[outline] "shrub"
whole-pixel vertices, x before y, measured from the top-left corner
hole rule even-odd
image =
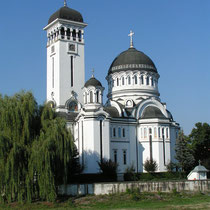
[[[108,160],[104,159],[100,162],[98,162],[98,164],[102,172],[102,173],[104,176],[112,179],[115,180],[117,179],[117,172],[118,164],[112,161],[113,160]]]
[[[156,161],[152,159],[151,160],[147,159],[146,160],[143,165],[144,166],[144,170],[148,172],[149,173],[155,173],[153,172],[157,171],[158,167],[158,165]]]
[[[138,180],[135,170],[135,168],[133,164],[132,165],[127,167],[125,171],[124,178],[125,181],[134,181]]]
[[[177,164],[172,162],[169,162],[166,166],[166,168],[168,172],[172,172],[177,168]]]

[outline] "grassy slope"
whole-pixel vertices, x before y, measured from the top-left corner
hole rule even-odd
[[[96,196],[88,196],[76,198],[69,198],[64,200],[60,200],[56,203],[42,202],[37,202],[30,204],[26,204],[22,205],[20,204],[14,203],[7,205],[0,204],[0,209],[21,209],[25,210],[30,209],[30,210],[35,209],[60,209],[58,210],[67,209],[168,209],[210,209],[210,195],[198,194],[189,194],[179,193],[175,192],[170,194],[168,193],[147,193],[130,192],[126,193],[112,195]]]

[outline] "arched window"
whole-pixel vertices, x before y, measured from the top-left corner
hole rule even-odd
[[[155,79],[151,78],[151,83],[153,87],[154,85],[154,80]]]
[[[87,93],[85,93],[85,104],[87,104]]]
[[[164,128],[162,128],[162,138],[164,138],[165,137]]]
[[[79,42],[81,42],[81,30],[79,30],[78,34]]]
[[[154,137],[157,138],[157,128],[155,126],[154,131]]]
[[[166,128],[166,137],[168,140],[169,136],[169,130],[170,129]]]
[[[117,78],[117,86],[119,86],[119,78]]]
[[[144,85],[144,76],[142,74],[141,79],[141,85]]]
[[[149,76],[147,76],[146,81],[146,85],[149,85]]]
[[[116,130],[117,129],[113,128],[113,137],[116,137]]]
[[[118,137],[121,138],[121,128],[119,126],[118,131]]]
[[[99,91],[96,91],[96,103],[99,103]]]
[[[122,85],[125,85],[125,80],[123,76],[122,79]]]
[[[161,135],[160,132],[160,127],[158,127],[158,133],[159,139]]]
[[[75,42],[76,38],[76,30],[74,29],[72,33],[73,39]]]
[[[123,137],[125,137],[125,128],[123,128]]]
[[[144,128],[144,138],[147,138],[147,130],[148,129]]]
[[[67,32],[67,39],[70,39],[70,29],[68,27]]]
[[[90,103],[93,103],[93,93],[94,92],[90,91]]]
[[[153,129],[149,128],[149,134],[152,134],[152,130]]]
[[[137,84],[138,82],[137,77],[135,74],[134,79],[134,84],[138,85]]]
[[[131,79],[130,76],[127,77],[128,85],[132,84],[131,83]]]
[[[65,33],[64,27],[62,27],[61,30],[61,38],[64,39]]]

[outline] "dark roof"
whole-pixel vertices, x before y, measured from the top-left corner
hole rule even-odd
[[[160,119],[166,118],[162,112],[157,107],[151,106],[149,106],[144,109],[146,110],[144,110],[141,118],[143,119],[158,118],[162,118]]]
[[[156,72],[157,74],[157,70],[152,60],[146,55],[142,52],[137,50],[134,48],[129,48],[129,49],[123,52],[115,58],[109,69],[108,75],[109,74],[116,72],[127,70],[142,70]]]
[[[49,19],[48,24],[49,24],[58,18],[72,21],[79,22],[83,22],[83,18],[81,14],[77,11],[70,8],[66,6],[65,6],[61,8],[52,15],[51,16]]]
[[[116,118],[120,117],[119,114],[118,110],[114,107],[109,106],[109,107],[104,108],[104,110],[108,113],[109,113],[112,118]]]
[[[84,86],[86,87],[91,86],[97,87],[98,86],[102,87],[102,83],[101,85],[100,81],[98,81],[95,77],[91,77],[85,84]]]
[[[196,166],[192,171],[193,172],[207,172],[210,170],[207,170],[204,166],[200,165]]]

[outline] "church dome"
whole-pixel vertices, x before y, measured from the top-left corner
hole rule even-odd
[[[157,70],[152,60],[146,55],[142,52],[137,50],[134,48],[129,48],[129,49],[123,52],[116,57],[110,67],[108,73],[109,74],[121,71],[132,70],[143,70],[157,73]]]
[[[97,86],[101,87],[102,87],[102,86],[101,82],[96,79],[95,77],[91,77],[85,84],[84,87],[86,87],[86,88],[90,86],[99,87]]]
[[[144,111],[141,118],[144,119],[160,118],[162,119],[166,118],[162,112],[156,107],[152,106],[148,106]]]
[[[52,15],[51,16],[49,19],[48,24],[49,24],[58,18],[62,19],[67,20],[78,22],[83,22],[83,18],[81,14],[77,11],[70,8],[66,6],[65,6],[61,8]]]

